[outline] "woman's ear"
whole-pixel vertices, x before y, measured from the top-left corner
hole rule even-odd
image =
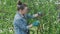
[[[18,5],[22,5],[22,2],[19,0],[18,0],[17,4],[18,2]]]

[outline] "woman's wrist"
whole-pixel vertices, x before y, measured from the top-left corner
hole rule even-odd
[[[38,15],[39,14],[34,14],[33,17],[37,17]]]
[[[31,28],[32,26],[32,24],[31,24],[27,27]]]

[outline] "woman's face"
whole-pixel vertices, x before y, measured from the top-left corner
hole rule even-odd
[[[28,11],[28,7],[25,7],[22,11],[23,14],[26,14]]]

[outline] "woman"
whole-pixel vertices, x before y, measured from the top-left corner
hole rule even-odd
[[[33,18],[33,17],[37,17],[38,16],[38,14],[34,14],[33,16],[30,16],[27,14],[28,11],[27,10],[28,10],[28,8],[26,4],[22,4],[20,1],[18,1],[17,9],[18,10],[14,18],[14,31],[15,31],[15,34],[30,34],[28,33],[29,28],[31,28],[32,26],[35,25],[35,23],[34,24],[27,25],[27,20],[26,20],[27,18]],[[37,25],[39,24],[36,22]],[[27,15],[26,14],[27,14]]]

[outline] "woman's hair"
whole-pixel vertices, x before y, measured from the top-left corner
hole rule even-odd
[[[21,8],[22,11],[26,6],[27,8],[27,5],[22,3],[23,2],[19,2],[21,1],[19,0],[17,4],[17,8],[18,12]]]

